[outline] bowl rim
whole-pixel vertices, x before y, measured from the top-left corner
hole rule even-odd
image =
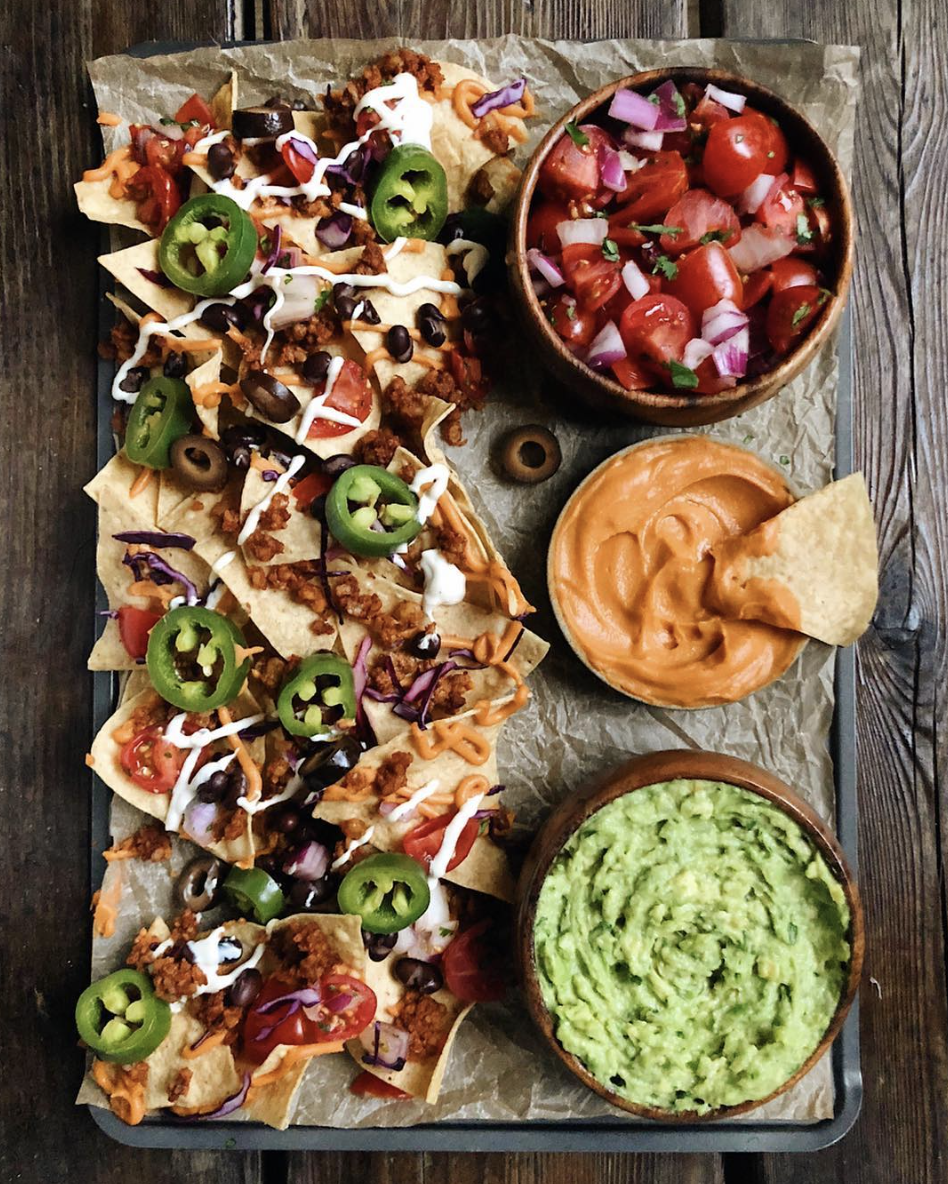
[[[534,838],[518,883],[516,952],[519,978],[531,1018],[548,1046],[581,1082],[615,1106],[636,1116],[665,1122],[694,1123],[725,1119],[748,1113],[790,1090],[828,1051],[843,1025],[860,986],[865,950],[865,925],[859,887],[835,834],[815,810],[775,774],[743,759],[707,750],[673,749],[636,756],[594,780],[578,794],[565,798],[551,813]],[[626,794],[674,779],[718,781],[748,790],[780,808],[803,829],[825,859],[831,872],[843,890],[850,912],[848,972],[835,1011],[817,1046],[790,1077],[765,1097],[701,1113],[694,1111],[672,1111],[628,1101],[597,1080],[575,1055],[565,1050],[556,1037],[552,1017],[543,1000],[536,969],[534,931],[537,900],[550,866],[570,837],[598,810]]]
[[[700,711],[723,706],[748,698],[776,682],[788,672],[811,640],[806,634],[800,634],[801,641],[791,661],[783,671],[739,699],[719,704],[705,704],[689,706],[634,695],[614,683],[590,663],[580,648],[563,616],[554,583],[554,543],[568,508],[600,471],[620,457],[654,444],[698,438],[748,453],[782,479],[796,502],[803,496],[799,487],[780,467],[745,445],[692,431],[681,431],[656,435],[626,446],[602,460],[575,486],[558,514],[551,533],[547,551],[546,574],[547,591],[555,619],[563,636],[573,653],[591,673],[612,690],[633,702],[669,710]]]
[[[614,407],[621,406],[629,412],[640,406],[655,415],[707,411],[709,421],[725,418],[776,394],[792,381],[813,359],[837,325],[848,298],[852,277],[854,250],[854,211],[849,187],[836,156],[817,129],[793,104],[771,89],[746,76],[711,67],[666,66],[637,72],[603,85],[570,108],[547,130],[530,157],[520,182],[511,219],[508,264],[512,276],[515,301],[536,330],[545,347],[554,354],[561,368],[580,384],[595,388]],[[526,258],[526,230],[540,167],[569,122],[578,122],[594,114],[619,89],[639,89],[668,80],[710,82],[744,93],[755,103],[762,101],[802,128],[819,145],[824,158],[820,165],[825,171],[834,202],[839,204],[837,270],[833,293],[808,333],[775,367],[750,380],[713,395],[680,394],[664,391],[629,391],[616,380],[590,368],[567,349],[542,314],[531,283]]]

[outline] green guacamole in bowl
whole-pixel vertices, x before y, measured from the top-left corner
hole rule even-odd
[[[536,974],[558,1041],[607,1089],[636,1105],[676,1112],[703,1113],[767,1097],[787,1081],[817,1048],[836,1011],[848,975],[850,911],[842,888],[806,832],[782,810],[753,792],[720,782],[681,779],[643,787],[606,803],[572,834],[551,865],[539,892],[534,925]]]

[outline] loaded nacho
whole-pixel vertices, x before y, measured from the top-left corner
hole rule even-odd
[[[146,919],[125,956],[126,966],[91,984],[77,1004],[77,1023],[96,1082],[126,1123],[166,1109],[185,1122],[232,1116],[287,1126],[306,1066],[323,1053],[350,1055],[362,1076],[358,1088],[436,1100],[456,1030],[473,1005],[504,994],[506,908],[513,882],[503,841],[510,826],[495,750],[505,720],[529,700],[527,678],[548,647],[522,623],[533,611],[436,443],[462,441],[461,412],[482,405],[489,385],[485,355],[497,322],[490,290],[504,246],[503,212],[519,173],[510,156],[534,107],[523,78],[502,86],[406,49],[386,54],[351,80],[314,80],[312,110],[280,100],[241,106],[238,75],[143,125],[103,111],[109,154],[75,186],[80,207],[91,219],[148,235],[101,258],[119,285],[111,342],[116,453],[86,488],[98,507],[98,573],[109,603],[89,668],[121,673],[125,690],[86,760],[111,791],[147,816],[140,831],[113,846],[96,911],[97,930],[107,936],[124,909],[122,867],[127,859],[165,860],[183,844],[194,852],[178,881],[179,915]]]

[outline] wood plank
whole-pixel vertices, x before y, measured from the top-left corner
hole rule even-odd
[[[756,1164],[755,1178],[773,1182],[900,1180],[921,1184],[944,1179],[948,1098],[944,931],[939,879],[939,792],[943,812],[948,804],[936,773],[944,765],[945,735],[938,736],[938,698],[945,667],[945,450],[948,439],[943,386],[946,317],[944,256],[930,249],[944,231],[944,120],[946,49],[943,6],[924,3],[777,0],[764,6],[748,0],[723,0],[723,35],[802,36],[863,45],[863,95],[858,130],[854,189],[860,230],[854,292],[856,383],[857,464],[866,470],[879,524],[883,567],[882,594],[872,629],[858,646],[862,881],[868,931],[867,975],[878,981],[880,994],[867,983],[862,993],[863,1070],[866,1092],[862,1117],[853,1136],[820,1157],[768,1156]]]
[[[533,36],[594,39],[624,36],[684,36],[688,14],[684,5],[655,6],[640,0],[621,6],[602,2],[579,5],[563,0],[542,7],[499,0],[494,4],[449,4],[439,0],[416,0],[412,3],[396,5],[377,0],[357,5],[327,5],[311,0],[272,0],[270,35],[281,38],[300,36],[401,37],[410,45],[413,38],[490,37],[509,31]],[[630,1184],[647,1181],[651,1184],[723,1184],[721,1161],[715,1156],[517,1155],[347,1155],[327,1153],[288,1156],[289,1184],[331,1184],[360,1178],[375,1184],[468,1184],[513,1184]]]
[[[73,1101],[84,1067],[73,1024],[74,1001],[89,979],[87,776],[81,760],[90,742],[91,682],[84,665],[91,638],[95,515],[79,487],[94,474],[94,379],[96,262],[100,231],[74,209],[71,182],[101,155],[84,61],[148,38],[205,39],[230,35],[234,20],[230,0],[165,0],[161,7],[75,0],[67,4],[20,5],[7,0],[0,12],[3,110],[16,116],[16,131],[8,127],[7,164],[0,176],[0,255],[4,263],[4,330],[0,337],[0,440],[5,490],[5,576],[0,590],[3,746],[0,768],[0,831],[7,839],[0,867],[0,926],[8,940],[2,961],[4,1087],[0,1094],[0,1179],[36,1184],[57,1180],[170,1182],[250,1184],[261,1179],[260,1158],[137,1152],[110,1143]]]

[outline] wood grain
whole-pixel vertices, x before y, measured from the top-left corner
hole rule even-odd
[[[0,185],[0,257],[3,261],[0,393],[5,559],[0,599],[2,692],[2,760],[0,764],[0,832],[6,838],[0,868],[0,987],[4,1088],[0,1089],[0,1179],[30,1184],[69,1179],[119,1184],[130,1181],[247,1184],[260,1178],[259,1156],[221,1160],[215,1156],[131,1151],[110,1143],[73,1102],[84,1064],[72,1024],[75,998],[88,981],[90,934],[88,907],[88,779],[81,760],[90,740],[90,680],[84,665],[93,633],[90,594],[94,578],[94,514],[80,487],[94,473],[94,380],[97,229],[84,221],[73,204],[72,182],[102,154],[94,126],[84,61],[147,38],[202,38],[225,35],[233,25],[227,0],[170,0],[157,6],[75,2],[33,6],[5,2],[0,13],[3,112],[9,115]]]
[[[879,983],[862,991],[863,1069],[866,1093],[862,1117],[851,1137],[818,1157],[772,1156],[754,1164],[754,1178],[772,1182],[901,1180],[918,1184],[944,1180],[948,1156],[943,853],[938,853],[939,813],[938,757],[946,752],[936,726],[945,663],[945,446],[948,436],[941,376],[924,354],[945,346],[944,252],[932,258],[931,245],[943,231],[945,52],[944,7],[884,0],[861,4],[843,0],[757,4],[754,0],[723,0],[724,36],[799,36],[863,45],[863,95],[857,133],[854,190],[859,228],[854,295],[857,462],[866,472],[880,530],[883,592],[872,628],[858,647],[862,885],[869,937],[866,974]]]

